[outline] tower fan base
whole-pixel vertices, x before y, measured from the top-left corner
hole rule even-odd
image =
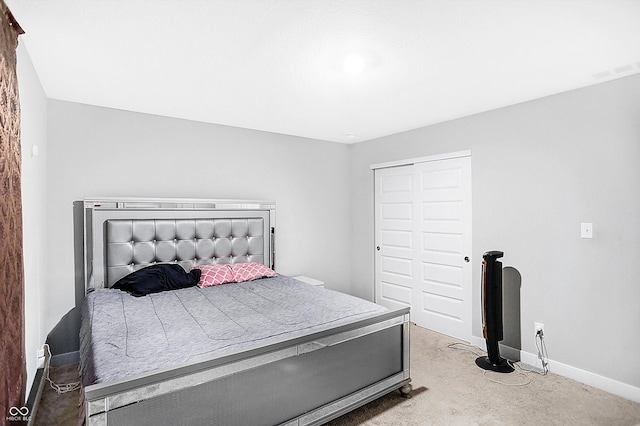
[[[487,356],[482,356],[477,358],[476,358],[475,362],[477,366],[483,369],[501,373],[510,373],[514,371],[514,368],[509,365],[506,360],[500,357],[498,363],[492,363]]]

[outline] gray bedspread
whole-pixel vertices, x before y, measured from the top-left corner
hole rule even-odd
[[[318,331],[385,311],[385,308],[370,302],[337,292],[309,285],[285,276],[280,275],[276,277],[204,288],[195,287],[153,294],[142,297],[134,297],[120,290],[110,289],[97,290],[88,295],[83,308],[80,335],[80,373],[84,384],[105,383],[162,368],[176,366],[189,362],[214,358],[272,343],[286,337],[295,338],[310,332]]]

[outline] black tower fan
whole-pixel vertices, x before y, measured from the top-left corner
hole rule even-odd
[[[502,263],[496,260],[503,257],[504,253],[500,251],[488,251],[483,254],[482,271],[482,295],[483,335],[486,341],[487,351],[487,356],[481,356],[476,359],[476,364],[483,369],[504,373],[508,373],[515,370],[508,364],[506,360],[500,357],[498,342],[503,339],[502,289]]]

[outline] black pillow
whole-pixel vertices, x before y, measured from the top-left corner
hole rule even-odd
[[[118,280],[112,287],[129,293],[134,296],[139,297],[144,296],[148,294],[194,286],[198,283],[201,275],[201,270],[197,269],[193,269],[188,274],[179,264],[156,264],[138,270]]]

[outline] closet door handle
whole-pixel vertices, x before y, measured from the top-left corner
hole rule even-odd
[[[381,250],[381,247],[380,246],[376,246],[376,250],[379,251]]]
[[[465,256],[464,259],[464,261],[468,263],[470,262],[470,258],[467,256]]]

